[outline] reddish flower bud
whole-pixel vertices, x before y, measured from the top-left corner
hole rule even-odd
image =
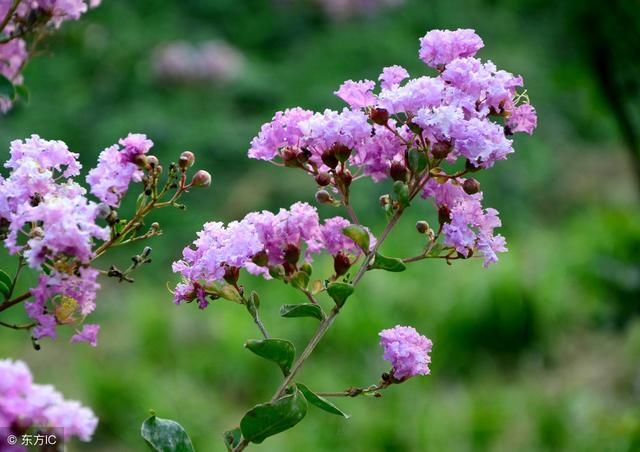
[[[211,174],[204,170],[198,170],[194,175],[191,182],[192,186],[200,188],[206,188],[210,186],[212,179]]]
[[[479,192],[480,188],[480,183],[476,180],[472,178],[468,178],[470,179],[466,179],[463,183],[463,189],[467,194],[472,195]]]
[[[439,141],[434,143],[432,149],[432,154],[435,159],[443,159],[447,157],[451,150],[451,144],[447,141]]]
[[[267,251],[262,250],[253,256],[252,261],[253,263],[257,265],[257,266],[264,267],[268,265],[268,256],[266,252]]]
[[[450,209],[446,206],[445,207],[444,205],[439,207],[438,211],[438,215],[439,223],[442,224],[446,223],[450,223],[451,219],[450,215],[451,213]]]
[[[389,114],[387,110],[382,108],[375,108],[371,110],[370,114],[370,118],[375,124],[382,125],[386,125],[389,119]]]
[[[329,193],[325,190],[318,190],[320,191],[316,192],[315,198],[318,203],[323,204],[329,204],[333,202],[333,199]]]
[[[323,163],[327,166],[332,169],[334,169],[338,166],[339,162],[338,158],[336,157],[335,152],[331,149],[324,151],[321,156],[321,159]]]
[[[347,273],[351,266],[351,262],[347,256],[340,251],[334,258],[334,269],[337,276],[341,276]]]
[[[295,168],[300,167],[300,163],[298,160],[298,154],[293,148],[288,147],[283,150],[282,155],[283,160],[286,167],[290,167]]]
[[[338,143],[336,143],[332,148],[332,150],[335,156],[340,162],[344,162],[347,161],[353,151],[350,148],[345,145]]]
[[[230,284],[234,285],[237,283],[239,276],[240,269],[237,267],[225,266],[225,273],[223,277],[226,282]]]
[[[178,164],[180,168],[180,169],[185,170],[191,167],[195,162],[195,156],[192,152],[188,151],[183,151],[179,158]]]
[[[284,257],[285,261],[291,264],[296,264],[298,261],[300,257],[300,250],[296,245],[292,244],[289,244],[285,247],[284,252]]]
[[[395,161],[391,164],[390,173],[391,178],[395,181],[401,181],[406,182],[408,176],[408,172],[406,167],[403,162]]]
[[[318,185],[323,187],[329,185],[331,182],[331,176],[328,174],[323,172],[318,174],[315,178],[316,181]]]
[[[419,233],[423,234],[427,232],[430,228],[428,222],[424,221],[418,221],[416,224],[416,229]]]

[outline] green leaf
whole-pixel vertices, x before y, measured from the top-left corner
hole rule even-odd
[[[334,301],[338,307],[342,307],[350,295],[353,294],[354,290],[353,286],[350,284],[338,282],[335,282],[330,284],[327,288],[327,292]]]
[[[415,173],[421,173],[427,166],[427,158],[425,154],[415,149],[410,149],[408,157],[408,161],[410,169]]]
[[[347,419],[351,416],[346,414],[335,405],[324,398],[318,395],[313,392],[307,387],[300,383],[295,384],[304,396],[309,403],[329,413],[337,415],[342,416]]]
[[[394,192],[398,200],[402,207],[408,207],[410,204],[408,186],[404,182],[400,181],[396,181],[393,186]]]
[[[152,415],[143,422],[141,429],[141,435],[152,449],[159,452],[193,452],[194,448],[188,435],[180,424],[172,420],[162,419]]]
[[[0,282],[0,295],[1,293],[4,299],[8,299],[8,298],[10,294],[10,287],[7,286],[4,282]]]
[[[305,417],[307,410],[307,403],[305,397],[300,395],[300,391],[297,390],[292,394],[287,395],[273,402],[257,405],[244,415],[241,421],[240,428],[245,439],[254,443],[262,443],[266,438],[290,429],[298,423]]]
[[[309,303],[304,304],[286,304],[280,307],[280,315],[283,317],[293,318],[296,317],[311,317],[315,318],[319,320],[323,320],[323,315],[322,310],[320,306]]]
[[[285,375],[288,375],[290,369],[295,357],[295,347],[291,342],[283,339],[263,339],[261,340],[249,340],[245,343],[245,347],[257,355],[266,359],[274,362],[279,365]]]
[[[291,279],[291,283],[294,287],[305,290],[307,287],[310,279],[309,274],[303,271],[299,271],[295,273]]]
[[[353,224],[342,229],[343,234],[353,240],[365,254],[369,252],[370,246],[370,237],[368,231],[363,227],[359,225]]]
[[[371,265],[371,269],[380,269],[385,270],[391,272],[401,272],[405,270],[406,266],[402,260],[397,258],[386,257],[378,253],[376,253],[373,263]]]
[[[13,284],[13,279],[5,272],[1,270],[0,271],[0,282],[5,284],[7,287],[11,287]]]
[[[228,451],[230,452],[240,443],[242,434],[240,428],[238,427],[231,430],[227,431],[223,434],[223,439]]]
[[[0,75],[0,96],[7,97],[5,98],[13,99],[14,95],[14,86],[12,82],[6,77],[2,75]]]
[[[26,86],[24,85],[15,85],[14,87],[15,93],[14,91],[14,96],[17,100],[18,97],[23,103],[28,105],[30,101],[30,92]]]

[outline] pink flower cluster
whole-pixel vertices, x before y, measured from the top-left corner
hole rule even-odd
[[[33,23],[43,23],[45,27],[58,28],[66,20],[76,20],[90,8],[98,7],[102,0],[29,0],[19,2],[18,7],[8,20],[6,25],[0,32],[4,37],[5,42],[0,44],[0,74],[17,86],[22,84],[23,78],[21,73],[28,57],[27,44],[24,38],[25,33],[30,32]],[[10,14],[14,0],[0,0],[0,21]],[[5,112],[11,108],[12,103],[10,98],[0,96],[0,111]]]
[[[90,441],[99,421],[90,408],[82,406],[79,402],[66,400],[50,385],[41,385],[33,383],[32,375],[24,362],[6,359],[0,362],[0,426],[9,427],[17,433],[22,432],[32,427],[42,430],[50,430],[61,433],[65,441],[77,436],[81,441]],[[25,448],[11,450],[27,450]]]
[[[16,140],[11,143],[10,157],[4,166],[11,171],[7,178],[0,177],[0,235],[6,236],[4,243],[11,254],[21,254],[29,267],[42,272],[36,287],[30,291],[34,299],[24,304],[29,317],[38,324],[33,331],[34,337],[56,337],[56,326],[64,324],[77,324],[95,309],[95,295],[100,286],[97,282],[98,271],[90,267],[94,254],[94,242],[107,240],[110,236],[109,229],[97,223],[106,207],[88,199],[86,190],[73,179],[81,173],[77,154],[70,152],[66,144],[60,141],[48,141],[34,135],[24,141]],[[130,182],[140,180],[141,172],[133,162],[137,156],[148,151],[152,144],[143,134],[131,134],[121,141],[122,150],[112,147],[102,153],[97,169],[91,170],[87,179],[94,194],[107,204],[116,205],[127,189]],[[84,329],[73,337],[72,342],[85,341],[95,345],[98,328],[94,325],[85,325]]]
[[[429,365],[431,361],[429,354],[432,349],[432,341],[426,337],[421,335],[412,327],[399,326],[379,332],[380,342],[384,352],[384,359],[391,363],[393,370],[393,377],[398,380],[403,380],[418,375],[428,375],[430,372]]]
[[[485,63],[474,57],[484,42],[473,30],[443,31],[434,29],[420,40],[420,58],[428,65],[438,69],[437,75],[411,78],[405,69],[397,65],[384,68],[379,77],[380,89],[376,94],[374,81],[345,81],[335,93],[350,106],[340,111],[326,110],[319,114],[298,107],[276,113],[272,121],[262,126],[260,133],[252,141],[248,154],[251,158],[281,162],[286,166],[298,167],[315,176],[320,185],[332,184],[337,187],[346,179],[351,184],[352,174],[369,176],[377,182],[392,177],[392,167],[405,164],[407,150],[413,148],[425,149],[430,161],[453,165],[460,160],[464,160],[468,168],[475,170],[489,168],[513,152],[511,134],[518,132],[532,133],[537,123],[535,109],[524,101],[526,96],[516,91],[523,86],[523,78],[497,68],[491,61]],[[452,211],[449,225],[445,227],[448,243],[467,257],[471,244],[488,253],[485,263],[495,262],[495,253],[505,249],[503,238],[492,236],[492,229],[500,225],[495,209],[482,210],[480,195],[473,198],[475,203],[452,203],[446,206]],[[437,191],[430,187],[423,192],[426,198]],[[472,234],[474,227],[481,232]],[[470,199],[462,197],[458,201]]]
[[[342,230],[351,223],[340,217],[329,218],[321,225],[316,209],[308,204],[299,202],[292,205],[289,210],[281,209],[277,214],[267,211],[249,213],[243,220],[231,222],[227,226],[219,222],[206,223],[191,247],[186,247],[183,252],[183,259],[173,263],[173,271],[182,275],[185,281],[177,285],[175,292],[175,303],[197,299],[201,308],[208,306],[206,287],[227,278],[241,267],[252,274],[270,278],[269,268],[280,265],[284,266],[286,270],[295,270],[304,251],[304,260],[309,261],[312,255],[325,250],[333,256],[341,255],[357,255],[361,252],[353,241],[344,235]]]

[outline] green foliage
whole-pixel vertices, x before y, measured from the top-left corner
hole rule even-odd
[[[159,452],[193,452],[194,448],[188,435],[179,423],[175,421],[159,418],[153,414],[143,422],[141,429],[141,435],[152,450]]]
[[[377,252],[371,265],[371,269],[380,269],[385,270],[391,272],[401,272],[405,270],[406,266],[401,259],[389,257],[386,257],[378,253]]]
[[[308,303],[306,304],[290,304],[282,305],[280,309],[280,315],[283,317],[293,318],[294,317],[310,317],[315,318],[319,320],[323,320],[323,316],[322,309],[317,305]]]
[[[341,308],[349,297],[354,293],[354,287],[350,284],[338,282],[335,282],[328,285],[327,290],[328,295],[332,298],[338,308]]]
[[[265,339],[261,340],[249,340],[245,343],[245,347],[257,355],[268,360],[275,362],[281,369],[284,374],[287,375],[295,358],[295,347],[291,342],[283,339]]]
[[[353,224],[343,229],[343,234],[352,239],[365,254],[369,252],[370,246],[370,237],[368,232],[363,226]]]
[[[341,416],[348,419],[350,416],[342,411],[334,404],[310,390],[308,387],[301,383],[297,383],[296,386],[304,396],[308,402],[317,407],[329,413]]]
[[[292,394],[288,394],[271,403],[267,403],[256,406],[244,415],[240,425],[243,437],[249,441],[256,443],[261,443],[267,438],[287,430],[299,423],[305,417],[307,410],[307,403],[304,397],[297,389]]]

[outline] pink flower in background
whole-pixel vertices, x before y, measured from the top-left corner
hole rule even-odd
[[[55,432],[59,430],[63,432],[65,442],[75,436],[86,442],[90,441],[99,421],[91,409],[83,406],[78,401],[67,401],[51,385],[41,385],[33,383],[31,373],[24,362],[5,359],[0,362],[0,425],[9,426],[17,425],[26,430],[33,425],[40,429],[49,429]]]
[[[428,375],[430,372],[429,365],[431,361],[429,354],[432,349],[432,341],[426,337],[419,334],[413,327],[401,326],[396,327],[379,332],[380,342],[384,352],[384,359],[391,363],[393,370],[393,377],[399,380],[404,380],[411,377],[419,375]]]

